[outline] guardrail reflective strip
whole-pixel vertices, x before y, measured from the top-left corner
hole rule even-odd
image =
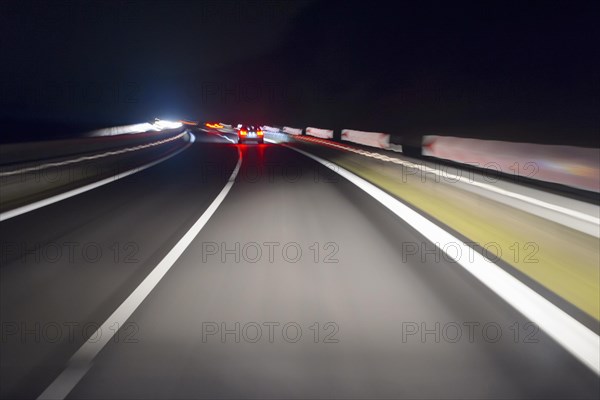
[[[168,139],[163,139],[158,141],[119,150],[111,151],[90,156],[84,156],[59,162],[49,163],[39,165],[11,171],[0,172],[0,177],[5,177],[17,175],[30,172],[36,172],[47,168],[64,166],[85,161],[93,160],[116,155],[132,152],[156,146],[169,142],[177,140],[188,134],[184,132]]]

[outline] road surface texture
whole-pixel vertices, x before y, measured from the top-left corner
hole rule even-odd
[[[352,183],[303,155],[276,144],[238,146],[225,139],[226,135],[199,137],[186,151],[156,166],[88,192],[2,222],[1,308],[3,328],[0,383],[1,398],[30,398],[39,396],[67,368],[70,358],[135,289],[207,209],[226,184],[242,153],[241,167],[230,191],[200,232],[127,321],[91,363],[66,397],[75,399],[126,398],[481,398],[597,398],[600,394],[598,376],[457,264],[445,261],[426,238]],[[408,242],[434,250],[424,258],[405,256]]]

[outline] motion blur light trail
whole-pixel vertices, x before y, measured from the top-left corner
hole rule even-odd
[[[264,145],[234,145],[236,134],[200,130],[186,142],[186,150],[143,171],[1,222],[3,232],[12,232],[2,243],[38,243],[40,258],[14,250],[5,255],[0,272],[2,321],[24,321],[24,329],[76,323],[75,335],[35,343],[20,334],[21,325],[8,325],[2,345],[2,397],[95,398],[171,398],[289,397],[292,392],[304,398],[352,397],[375,398],[421,397],[434,398],[597,398],[599,373],[597,320],[574,307],[584,308],[595,292],[579,285],[598,270],[587,264],[597,253],[597,238],[481,196],[460,186],[410,175],[398,183],[399,164],[269,132]],[[512,241],[539,240],[538,264],[529,264],[522,259],[513,266],[548,276],[564,285],[544,285],[513,271],[505,260]],[[42,256],[61,243],[95,243],[105,256],[91,262],[77,251],[71,261]],[[296,249],[293,257],[280,251],[272,261],[268,251],[251,258],[241,249],[267,245]],[[470,233],[481,234],[475,240],[492,240],[506,252],[497,258],[492,251],[486,255],[468,241]],[[281,330],[272,339],[253,341],[246,328],[266,323]],[[114,245],[135,244],[134,263],[115,257]],[[477,328],[476,336],[463,331],[460,338],[448,336],[448,326]],[[557,229],[568,233],[566,239],[549,242]],[[582,298],[565,300],[575,286]],[[570,254],[564,245],[576,246],[580,254]],[[299,334],[292,337],[281,334],[291,327]],[[96,332],[81,333],[90,324],[96,324]],[[570,277],[560,267],[569,262]],[[545,263],[556,256],[558,265]],[[207,248],[221,248],[222,252],[208,252]],[[551,290],[565,290],[560,298]]]
[[[41,200],[31,202],[22,206],[16,207],[0,213],[0,221],[4,221],[69,198],[86,192],[144,170],[160,163],[176,155],[188,147],[187,144],[174,152],[144,165],[138,166],[132,169],[124,171],[119,171],[118,174],[60,193],[56,195],[47,197]],[[32,172],[38,173],[40,170],[52,167],[62,167],[69,165],[91,160],[95,160],[111,156],[129,153],[139,150],[150,148],[184,138],[189,135],[191,145],[195,140],[195,136],[184,131],[183,133],[168,139],[164,139],[156,142],[112,152],[104,153],[93,156],[88,156],[64,161],[57,163],[50,163],[35,167],[22,169],[15,171],[5,172],[5,177],[22,175]]]
[[[456,262],[462,266],[493,291],[554,338],[558,342],[600,376],[600,336],[583,325],[495,264],[489,259],[474,251],[463,242],[369,182],[360,178],[348,171],[337,166],[333,166],[327,161],[297,148],[292,148],[297,151],[333,170],[371,195],[400,218],[409,224]],[[452,253],[456,248],[461,250],[457,253]],[[461,255],[470,254],[468,258]]]
[[[376,157],[358,157],[348,153],[345,145],[340,153],[335,144],[323,143],[317,139],[307,139],[303,137],[300,142],[316,142],[319,146],[311,145],[306,150],[343,167],[405,201],[479,246],[489,246],[486,251],[498,258],[584,312],[596,321],[600,320],[600,260],[598,235],[599,225],[597,217],[515,193],[469,179],[465,182],[469,185],[481,186],[495,195],[485,198],[467,191],[456,185],[465,176],[454,176],[449,179],[422,179],[422,175],[405,173],[401,166],[425,170],[434,177],[440,175],[440,170],[396,158],[394,162]],[[534,204],[558,210],[578,219],[565,225],[535,215],[525,210],[506,205],[504,200],[494,196],[508,196],[523,199]],[[577,220],[584,221],[587,225],[579,224]]]
[[[2,51],[0,101],[0,399],[363,399],[600,400],[600,144],[598,140],[598,72],[600,68],[600,1],[413,1],[368,3],[356,1],[54,1],[2,0],[0,16]]]
[[[51,162],[31,167],[7,171],[0,171],[0,177],[6,177],[24,174],[54,167],[60,167],[92,160],[96,160],[116,155],[124,154],[150,148],[181,139],[189,133],[184,132],[183,133],[169,138],[142,145],[92,155],[79,157],[58,162]]]
[[[584,223],[582,224],[577,222],[568,224],[571,228],[579,230],[587,234],[600,238],[600,232],[598,228],[600,225],[600,218],[596,216],[587,214],[579,211],[547,202],[511,191],[489,184],[475,181],[470,177],[463,174],[457,175],[450,172],[446,169],[434,168],[408,161],[395,157],[391,157],[374,152],[367,151],[350,146],[319,139],[303,137],[296,137],[296,139],[306,141],[313,142],[340,149],[376,159],[381,161],[390,162],[410,169],[419,171],[421,179],[428,174],[438,178],[441,181],[455,183],[462,183],[481,188],[493,193],[508,197],[538,206],[570,216]],[[402,177],[415,174],[402,171]],[[494,196],[497,200],[502,197]]]
[[[159,132],[164,130],[177,129],[182,127],[183,123],[179,121],[170,121],[157,119],[154,123],[143,123],[128,125],[113,127],[91,131],[88,135],[93,137],[121,135],[143,133],[151,131]]]

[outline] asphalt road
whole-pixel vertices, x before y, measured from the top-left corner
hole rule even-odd
[[[178,260],[100,354],[68,398],[586,398],[600,397],[598,377],[463,269],[434,254],[421,259],[402,254],[408,244],[427,245],[426,239],[360,189],[308,158],[280,145],[241,145],[243,160],[236,181],[219,208]],[[203,135],[191,148],[157,166],[89,192],[2,222],[1,312],[2,326],[0,389],[1,398],[36,398],[65,368],[69,359],[140,283],[197,220],[222,189],[238,161],[237,146],[216,135]],[[33,251],[23,251],[22,242]]]

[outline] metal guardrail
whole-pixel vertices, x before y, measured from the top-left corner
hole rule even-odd
[[[114,150],[127,147],[140,145],[175,136],[183,132],[185,128],[181,127],[176,129],[110,136],[86,137],[71,139],[4,144],[0,148],[0,165],[4,166],[15,164],[67,157],[80,156],[97,152]]]

